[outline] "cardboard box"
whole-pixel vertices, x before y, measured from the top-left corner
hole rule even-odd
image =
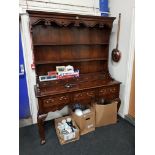
[[[79,140],[80,136],[79,137],[80,133],[79,135],[79,129],[74,120],[71,116],[67,116],[65,117],[58,118],[54,120],[55,124],[56,133],[58,137],[59,141],[61,145],[66,144],[70,142],[72,142],[78,140]],[[73,133],[71,133],[65,136],[64,135],[60,133],[59,129],[57,128],[59,121],[60,123],[63,119],[67,119],[69,117],[73,120],[72,121],[74,126],[76,127],[77,131]],[[70,140],[65,140],[68,139]]]
[[[117,122],[117,104],[118,102],[116,101],[111,102],[110,104],[102,105],[98,104],[94,104],[95,110],[95,126],[98,127],[108,125],[113,124]]]
[[[90,112],[86,114],[81,115],[83,116],[77,116],[70,108],[71,112],[71,115],[74,120],[79,128],[80,130],[80,135],[83,135],[95,130],[95,110],[93,106],[91,107],[90,108]]]

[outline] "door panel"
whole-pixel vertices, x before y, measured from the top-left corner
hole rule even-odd
[[[21,39],[21,35],[19,31],[19,119],[22,119],[30,117],[30,114],[29,101],[27,88],[26,75],[24,65],[23,51]]]
[[[129,110],[129,115],[135,118],[135,59],[134,61],[132,75],[131,87],[130,96]]]

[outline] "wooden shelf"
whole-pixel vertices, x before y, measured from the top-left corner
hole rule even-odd
[[[104,60],[105,61],[109,59],[105,58],[94,58],[92,59],[80,59],[66,60],[59,60],[53,61],[55,60],[49,61],[41,61],[35,62],[36,65],[49,64],[56,63],[60,63],[73,62],[80,62],[93,61],[103,61]]]
[[[43,87],[50,87],[52,84],[52,86],[56,84],[56,85],[59,84],[60,84],[60,85],[68,82],[69,80],[72,83],[76,82],[80,83],[84,83],[88,81],[91,81],[92,82],[96,80],[106,81],[110,80],[108,81],[112,81],[113,79],[112,80],[108,72],[96,72],[96,73],[80,74],[80,76],[78,77],[67,79],[68,78],[64,79],[60,79],[48,81],[44,81],[40,82],[38,77],[37,77],[38,79],[37,80],[40,86],[40,88]]]
[[[79,45],[107,45],[110,43],[34,43],[34,46],[66,46]]]
[[[111,78],[108,72],[98,72],[98,73],[80,74],[80,76],[76,78],[66,79],[61,79],[50,81],[39,82],[40,88],[42,93],[41,97],[42,95],[46,95],[45,96],[52,92],[52,94],[58,94],[66,92],[66,89],[64,85],[69,82],[69,83],[73,84],[73,87],[68,89],[67,88],[67,92],[79,91],[80,90],[88,89],[88,85],[87,85],[89,82],[89,88],[95,88],[103,86],[112,86],[120,84],[121,83]],[[59,88],[57,87],[61,87],[61,91]],[[39,94],[38,97],[40,97]],[[45,92],[44,90],[45,88]]]

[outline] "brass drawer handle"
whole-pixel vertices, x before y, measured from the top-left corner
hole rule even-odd
[[[106,93],[108,91],[106,89],[102,89],[101,91],[100,89],[100,93]]]
[[[55,101],[53,99],[49,99],[44,101],[47,105],[49,103],[53,103]]]
[[[54,102],[54,100],[53,99],[49,99],[49,102]]]
[[[111,87],[110,92],[116,92],[117,89],[116,88],[112,88]]]
[[[77,93],[76,95],[75,93],[75,98],[82,97],[84,95],[81,93]]]
[[[64,100],[68,100],[68,97],[64,96],[63,96],[59,98],[60,101]]]
[[[94,92],[87,92],[87,96],[94,96]]]

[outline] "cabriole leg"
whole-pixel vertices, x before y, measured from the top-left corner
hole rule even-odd
[[[44,121],[47,116],[47,114],[41,114],[43,115],[38,115],[37,119],[38,123],[38,128],[40,137],[40,141],[41,145],[45,144],[46,143],[45,136],[44,122]]]

